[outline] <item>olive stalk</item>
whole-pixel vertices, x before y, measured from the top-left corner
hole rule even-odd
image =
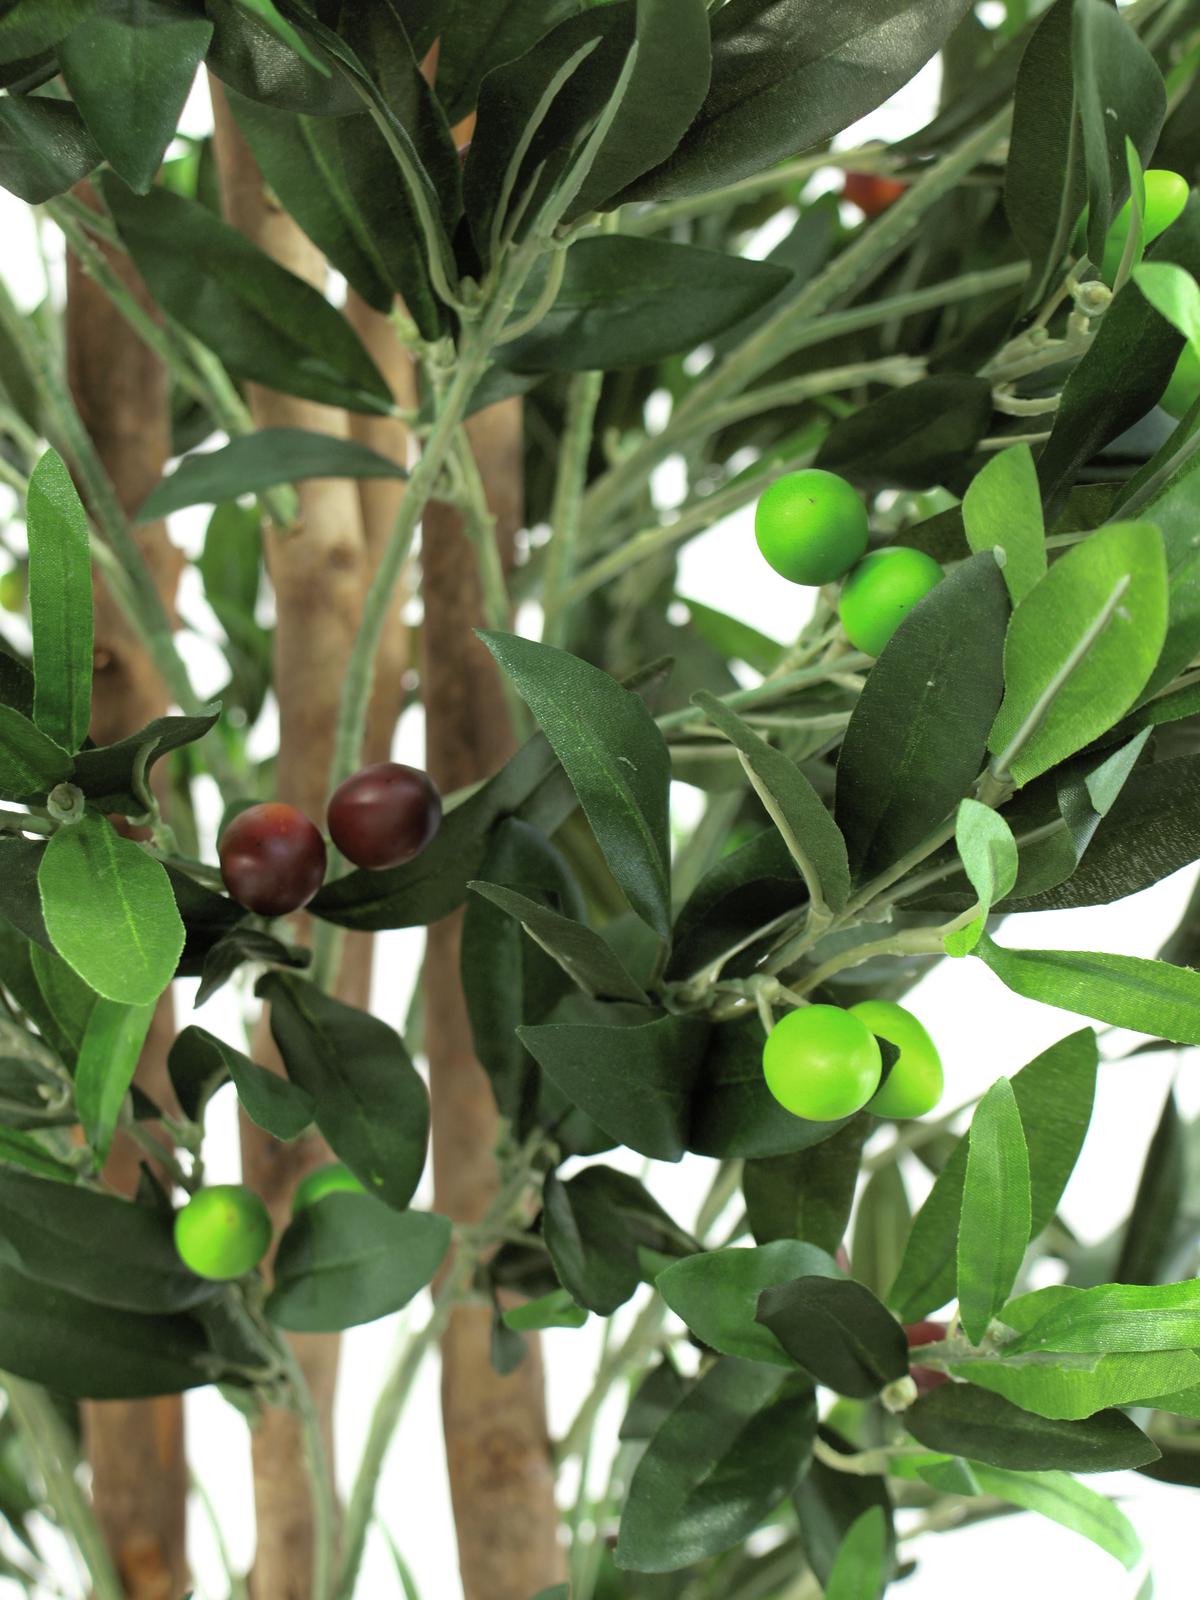
[[[574,374],[568,389],[563,439],[551,510],[551,539],[546,554],[542,598],[544,622],[542,638],[546,644],[561,645],[566,634],[567,611],[561,598],[573,571],[579,539],[580,518],[595,419],[604,379],[602,370]]]

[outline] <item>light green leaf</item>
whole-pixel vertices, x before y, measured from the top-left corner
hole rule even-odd
[[[1107,1408],[1146,1402],[1153,1395],[1200,1389],[1200,1358],[1190,1349],[1141,1353],[1121,1352],[1095,1356],[1064,1353],[1059,1361],[1040,1352],[1012,1355],[1005,1352],[951,1364],[947,1370],[955,1376],[1004,1396],[1024,1409],[1049,1418],[1081,1419]]]
[[[1014,1472],[980,1463],[972,1463],[971,1470],[981,1491],[1041,1515],[1081,1535],[1115,1558],[1128,1570],[1133,1570],[1142,1558],[1141,1542],[1131,1522],[1113,1501],[1063,1472]]]
[[[125,1005],[101,998],[91,1012],[80,1048],[75,1075],[76,1104],[86,1137],[95,1155],[97,1167],[102,1165],[108,1154],[124,1100],[131,1084],[156,1005]]]
[[[973,1343],[980,1344],[993,1317],[1006,1300],[1021,1266],[1031,1230],[1031,1199],[1029,1157],[1020,1113],[1010,1081],[1002,1076],[989,1090],[975,1111],[970,1128],[957,1251],[959,1309],[964,1329]]]
[[[1007,1349],[1012,1353],[1038,1351],[1097,1353],[1144,1352],[1200,1348],[1200,1279],[1165,1285],[1106,1284],[1078,1290],[1060,1299]]]
[[[1134,270],[1133,277],[1139,289],[1154,308],[1193,344],[1200,346],[1200,285],[1186,269],[1172,262],[1143,262]]]
[[[1016,783],[1022,785],[1071,755],[1112,726],[1132,706],[1155,666],[1165,635],[1167,612],[1167,575],[1162,539],[1150,524],[1126,523],[1103,527],[1064,554],[1019,604],[1010,624],[1004,651],[1005,696],[987,742],[998,769],[1009,772]]]
[[[887,1546],[885,1517],[881,1506],[871,1506],[858,1516],[845,1535],[825,1588],[825,1600],[876,1600],[885,1587]]]
[[[813,905],[837,912],[845,906],[850,890],[850,873],[846,845],[840,830],[814,788],[793,761],[767,743],[732,710],[707,691],[699,691],[692,700],[737,749],[751,784],[785,842],[807,885]]]
[[[967,927],[947,935],[943,941],[947,953],[953,956],[965,956],[978,941],[992,906],[1011,892],[1016,881],[1018,866],[1018,849],[1009,825],[997,811],[970,798],[964,798],[960,803],[956,819],[956,845],[966,873],[979,901],[980,913]]]
[[[1014,605],[1018,604],[1046,572],[1045,530],[1037,474],[1029,445],[1015,445],[995,455],[970,483],[962,500],[962,515],[967,541],[973,552],[994,552]]]
[[[93,632],[90,544],[86,514],[66,467],[54,450],[44,453],[29,480],[26,515],[29,550],[29,591],[35,683],[33,720],[42,732],[73,754],[83,744],[90,722]]]
[[[703,1343],[727,1355],[788,1367],[794,1365],[772,1331],[756,1320],[759,1297],[764,1290],[807,1276],[842,1276],[832,1256],[812,1245],[792,1240],[784,1240],[752,1248],[731,1247],[687,1257],[658,1274],[654,1284],[667,1304]]]
[[[146,1005],[156,999],[173,977],[184,943],[184,929],[164,866],[136,844],[119,836],[105,817],[88,813],[78,823],[60,829],[48,843],[38,870],[38,887],[47,931],[56,950],[92,988],[107,999],[135,1006]]]
[[[1102,953],[1064,950],[1013,950],[997,946],[985,933],[973,951],[1014,993],[1101,1021],[1179,1043],[1200,1044],[1200,973],[1155,960]]]

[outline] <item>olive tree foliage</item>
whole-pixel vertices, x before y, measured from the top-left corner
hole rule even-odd
[[[401,1359],[412,1367],[459,1299],[491,1301],[498,1369],[524,1359],[523,1331],[617,1318],[593,1391],[558,1451],[578,1457],[612,1388],[630,1394],[609,1488],[588,1487],[572,1519],[571,1598],[876,1596],[908,1568],[892,1533],[894,1507],[923,1507],[933,1528],[1021,1507],[1067,1525],[1134,1570],[1144,1560],[1133,1526],[1087,1474],[1125,1467],[1195,1483],[1200,1374],[1196,1137],[1168,1100],[1124,1227],[1084,1249],[1055,1214],[1090,1123],[1100,1022],[1174,1045],[1200,1046],[1199,920],[1190,914],[1155,959],[1022,948],[1020,912],[1114,902],[1200,857],[1200,401],[1176,423],[1156,406],[1187,337],[1200,338],[1200,197],[1143,254],[1136,226],[1111,285],[1093,264],[1123,203],[1140,218],[1147,166],[1200,178],[1196,14],[1178,0],[1012,0],[985,24],[963,0],[378,0],[9,0],[0,7],[0,181],[54,224],[171,372],[177,463],[131,520],[120,510],[62,381],[53,304],[26,318],[0,289],[0,467],[26,532],[31,656],[13,628],[0,659],[0,1365],[11,1379],[0,1510],[19,1539],[40,1502],[90,1550],[86,1505],[72,1474],[71,1401],[162,1394],[217,1382],[238,1403],[306,1405],[283,1332],[341,1330],[405,1306],[454,1251],[431,1319]],[[524,742],[483,786],[449,797],[441,834],[412,864],[375,872],[335,868],[315,901],[314,955],[224,896],[191,789],[215,777],[228,806],[270,796],[270,769],[249,756],[271,669],[259,611],[261,523],[288,524],[297,479],[410,474],[344,682],[333,781],[357,767],[378,637],[430,497],[460,506],[479,562],[492,651]],[[302,1213],[280,1239],[273,1285],[197,1279],[173,1252],[170,1196],[148,1179],[133,1202],[106,1193],[99,1171],[118,1127],[140,1138],[159,1110],[129,1086],[152,1004],[174,977],[200,977],[198,1006],[244,966],[270,1005],[288,1079],[275,1079],[195,1021],[172,1050],[178,1189],[200,1183],[206,1106],[229,1080],[251,1119],[285,1141],[313,1123],[371,1192],[335,1194]],[[1081,1021],[983,1097],[968,1123],[804,1122],[773,1102],[760,1076],[764,1018],[810,1000],[895,999],[939,959],[984,962],[999,984]],[[791,469],[814,463],[850,478],[872,506],[873,540],[928,551],[949,571],[874,661],[848,649],[827,590],[797,638],[774,639],[676,591],[680,548]],[[498,1205],[469,1230],[409,1205],[425,1159],[429,1111],[404,1040],[326,992],[342,931],[422,926],[466,906],[461,969],[477,1046],[503,1118]],[[272,193],[367,304],[392,315],[421,371],[410,467],[344,438],[253,426],[241,395],[247,381],[365,414],[393,414],[390,389],[340,308],[221,221],[209,143],[171,144],[200,66],[220,80]],[[230,675],[219,706],[200,702],[139,553],[135,524],[195,504],[215,506],[197,568],[224,637]],[[88,741],[93,561],[138,625],[178,710],[109,749]],[[506,572],[463,428],[473,412],[524,395],[528,538]],[[828,141],[942,53],[943,100],[931,123],[899,144],[830,155]],[[671,1218],[608,1154],[622,1146],[652,1162],[710,1159],[714,1185],[701,1217]],[[902,198],[857,224],[805,181],[830,162],[902,178]],[[378,1466],[360,1476],[330,1593],[351,1594]],[[944,1313],[920,1364],[947,1381],[913,1398],[903,1326]],[[100,244],[128,252],[162,314],[152,319],[108,267]],[[682,838],[668,828],[672,781],[703,792],[701,820]],[[664,459],[682,462],[679,503],[658,504],[650,481]],[[914,1216],[904,1191],[915,1162],[936,1176]],[[768,219],[787,223],[765,261],[745,246]],[[518,637],[510,618],[535,600],[545,635]],[[148,782],[157,763],[170,775],[169,826]],[[1029,1291],[1030,1270],[1050,1257],[1063,1283]],[[149,827],[144,846],[119,836],[114,815]],[[475,113],[465,156],[449,128]],[[69,192],[90,175],[99,210]]]

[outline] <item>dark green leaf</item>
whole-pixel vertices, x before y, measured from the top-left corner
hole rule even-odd
[[[21,802],[40,800],[58,783],[71,776],[72,762],[70,755],[53,739],[41,731],[31,720],[7,706],[0,705],[0,798]]]
[[[92,988],[107,999],[135,1006],[152,1003],[172,979],[184,944],[184,930],[164,867],[135,843],[118,835],[106,818],[90,812],[76,823],[59,829],[47,845],[38,870],[38,883],[45,925],[56,950]]]
[[[663,199],[700,193],[762,171],[764,167],[824,141],[888,99],[938,50],[967,7],[959,0],[863,0],[851,9],[833,0],[732,0],[712,14],[712,80],[705,102],[673,156],[630,188],[625,198]]]
[[[54,1022],[54,1031],[50,1041],[66,1062],[73,1065],[92,1014],[100,998],[55,951],[31,944],[29,954],[33,974],[42,997]]]
[[[713,251],[650,239],[614,235],[585,238],[569,249],[562,286],[549,312],[535,329],[501,348],[500,358],[509,369],[530,372],[633,368],[689,351],[775,297],[792,279],[786,269]],[[534,274],[516,311],[529,310],[541,288],[541,278]]]
[[[1185,1135],[1173,1093],[1169,1093],[1149,1147],[1124,1235],[1114,1277],[1122,1283],[1149,1284],[1158,1281],[1164,1272],[1183,1200],[1185,1177]]]
[[[648,1004],[646,994],[626,970],[620,959],[603,937],[581,922],[565,916],[513,889],[499,884],[474,881],[469,888],[517,920],[533,940],[561,966],[564,971],[589,997]]]
[[[101,0],[93,17],[69,34],[57,52],[64,79],[91,135],[110,165],[136,192],[145,193],[153,182],[213,33],[211,22],[166,0]]]
[[[814,1246],[789,1239],[753,1248],[732,1247],[690,1256],[657,1274],[656,1287],[667,1304],[703,1343],[725,1355],[782,1366],[793,1364],[774,1332],[758,1320],[757,1312],[762,1292],[804,1277],[842,1277],[832,1257]]]
[[[743,1169],[742,1186],[749,1223],[756,1242],[763,1245],[779,1239],[800,1239],[833,1254],[842,1241],[852,1208],[863,1145],[872,1121],[867,1115],[858,1115],[827,1140],[808,1149],[776,1157],[748,1160]]]
[[[0,1367],[75,1398],[120,1399],[158,1396],[208,1384],[212,1376],[205,1337],[199,1323],[187,1316],[140,1315],[103,1306],[58,1287],[35,1281],[0,1263]]]
[[[1098,1055],[1093,1030],[1084,1028],[1049,1047],[1012,1078],[1012,1088],[1021,1116],[1030,1162],[1032,1238],[1048,1224],[1076,1161],[1090,1121]],[[902,1264],[886,1299],[891,1310],[904,1322],[917,1321],[950,1300],[954,1293],[956,1237],[967,1157],[967,1137],[961,1138],[914,1221]]]
[[[692,1086],[709,1038],[709,1025],[698,1019],[675,1015],[654,1015],[641,1007],[610,1005],[604,1023],[550,1023],[520,1028],[519,1036],[552,1082],[612,1138],[653,1159],[678,1161],[688,1146],[689,1104]]]
[[[992,393],[988,380],[942,374],[890,391],[834,424],[817,454],[818,466],[847,476],[866,487],[901,486],[912,488],[931,488],[943,482],[971,453],[988,428],[992,412]]]
[[[957,1248],[957,1281],[960,1317],[967,1337],[976,1345],[982,1343],[992,1318],[1007,1300],[1024,1258],[1031,1227],[1030,1163],[1021,1116],[1010,1080],[1001,1076],[987,1092],[974,1113],[969,1133]]]
[[[910,614],[871,671],[847,729],[839,759],[835,814],[847,842],[852,869],[864,879],[882,871],[937,829],[972,785],[985,759],[987,735],[1002,695],[1001,659],[1008,616],[1007,593],[999,570],[989,556],[975,556],[954,570]]]
[[[1158,1457],[1157,1447],[1121,1411],[1103,1411],[1084,1421],[1042,1419],[989,1392],[969,1385],[950,1383],[925,1395],[904,1413],[905,1426],[915,1439],[929,1448],[1017,1471],[1058,1470],[1099,1472],[1139,1466]]]
[[[149,810],[148,775],[154,764],[168,753],[200,739],[216,725],[220,714],[219,706],[211,712],[195,716],[167,716],[156,719],[145,727],[114,745],[80,751],[75,759],[71,780],[99,810],[137,816]]]
[[[61,1287],[96,1304],[143,1312],[171,1312],[187,1309],[218,1292],[215,1286],[189,1272],[175,1252],[170,1219],[158,1212],[109,1195],[0,1168],[0,1224],[3,1234],[3,1260],[39,1281]]]
[[[551,1174],[545,1186],[542,1232],[560,1281],[578,1303],[607,1317],[630,1297],[644,1276],[638,1253],[644,1249],[659,1255],[686,1254],[698,1248],[695,1241],[678,1228],[635,1178],[603,1166],[588,1168],[566,1183]]]
[[[836,913],[844,908],[850,892],[850,874],[845,842],[830,813],[804,774],[784,753],[772,747],[731,710],[704,690],[692,697],[707,717],[735,746],[751,784],[782,837],[809,888],[812,901]]]
[[[770,826],[719,858],[704,874],[677,917],[667,977],[672,980],[684,979],[700,972],[764,926],[765,921],[804,904],[807,894],[781,835]]]
[[[77,110],[69,102],[45,97],[6,95],[0,102],[0,185],[31,205],[40,204],[64,192],[87,176],[101,160],[101,153],[87,131]]]
[[[99,1167],[106,1161],[124,1101],[131,1085],[155,1010],[154,1004],[136,1006],[100,999],[92,1010],[81,1044],[75,1071],[75,1100],[80,1120]]]
[[[371,1193],[396,1209],[407,1207],[424,1167],[429,1127],[429,1096],[398,1034],[380,1019],[328,997],[305,979],[271,972],[261,979],[256,990],[270,1005],[270,1025],[289,1077],[314,1100],[317,1125],[335,1152]]]
[[[504,1327],[516,1333],[537,1331],[552,1327],[578,1328],[586,1324],[589,1314],[585,1308],[576,1303],[565,1290],[559,1289],[539,1298],[505,1310],[501,1318]],[[522,1360],[526,1348],[522,1345]]]
[[[0,1162],[18,1166],[39,1177],[61,1182],[74,1183],[76,1176],[75,1169],[55,1157],[34,1137],[11,1127],[0,1128]]]
[[[171,1080],[183,1112],[194,1121],[202,1121],[207,1100],[228,1077],[233,1079],[240,1104],[254,1123],[284,1142],[295,1138],[313,1122],[314,1106],[311,1095],[298,1085],[262,1067],[241,1052],[196,1025],[185,1028],[171,1046],[169,1061]]]
[[[512,635],[486,633],[481,636],[538,721],[568,775],[613,874],[635,911],[665,940],[670,933],[669,845],[667,816],[670,764],[665,742],[642,700],[602,671],[560,650]]]
[[[34,720],[41,731],[71,752],[77,751],[86,737],[91,711],[92,646],[93,638],[90,543],[86,515],[64,463],[54,451],[46,451],[34,469],[28,485],[27,526],[29,549],[29,590],[35,683]]]
[[[309,49],[306,55],[299,53],[265,22],[245,10],[239,0],[206,0],[206,9],[216,28],[206,65],[217,77],[243,94],[267,104],[302,113],[341,116],[361,110],[361,104],[351,84],[340,74],[332,71],[321,53]],[[309,64],[315,59],[321,60],[321,67]]]
[[[493,69],[521,57],[555,26],[585,8],[586,0],[447,0],[439,35],[436,82],[438,94],[450,122],[457,123],[476,107],[481,80]]]
[[[302,946],[290,946],[247,923],[233,928],[230,932],[217,939],[204,956],[201,969],[201,981],[195,995],[194,1006],[198,1008],[206,1003],[245,963],[256,962],[302,970],[310,964],[312,953]]]
[[[278,485],[314,478],[407,478],[406,467],[353,440],[294,428],[263,428],[215,450],[185,457],[175,471],[154,489],[136,513],[140,521],[154,521],[184,507],[200,503],[218,503]]]
[[[113,177],[106,177],[102,186],[122,239],[159,305],[223,360],[231,373],[279,390],[358,412],[387,413],[392,403],[389,387],[347,321],[316,289],[276,263],[236,229],[220,221],[203,206],[160,187],[140,198]]]
[[[657,1366],[653,1367],[639,1383],[634,1391],[619,1431],[620,1440],[647,1440],[657,1431],[667,1416],[679,1403],[687,1391],[688,1383],[680,1374],[669,1354],[664,1354]]]
[[[839,1471],[815,1458],[793,1496],[805,1556],[822,1585],[828,1582],[845,1535],[864,1511],[874,1506],[883,1513],[889,1564],[893,1557],[892,1506],[886,1480],[878,1476],[867,1476]],[[822,1426],[818,1432],[826,1444],[845,1453],[851,1453],[851,1446],[828,1428]]]
[[[869,1289],[853,1280],[819,1275],[805,1276],[763,1291],[758,1300],[756,1319],[769,1329],[789,1356],[807,1370],[816,1381],[845,1396],[867,1400],[908,1372],[908,1353],[904,1330]]]
[[[903,1259],[912,1219],[912,1212],[900,1161],[888,1161],[871,1174],[858,1200],[850,1249],[853,1275],[881,1298],[885,1298]]]
[[[765,1366],[726,1358],[709,1369],[670,1414],[654,1436],[635,1470],[622,1516],[616,1558],[622,1569],[646,1572],[674,1571],[717,1553],[742,1540],[794,1487],[809,1459],[815,1427],[815,1406],[809,1382]]]
[[[9,63],[29,58],[56,44],[89,13],[93,0],[18,0],[6,6],[0,21],[0,60]]]
[[[267,1316],[278,1325],[295,1332],[328,1333],[371,1321],[401,1309],[431,1280],[450,1246],[450,1220],[437,1214],[409,1211],[398,1213],[368,1195],[336,1192],[300,1211],[281,1238],[274,1263],[274,1287],[266,1303]]]

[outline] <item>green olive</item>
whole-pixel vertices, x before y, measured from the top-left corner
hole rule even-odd
[[[1189,342],[1184,348],[1159,403],[1168,413],[1177,419],[1181,419],[1200,396],[1200,348]]]
[[[1178,218],[1187,203],[1189,191],[1186,179],[1170,169],[1150,169],[1145,172],[1145,203],[1142,222],[1142,246],[1150,244]],[[1115,279],[1124,253],[1132,214],[1132,200],[1128,200],[1113,220],[1106,238],[1101,273],[1106,283],[1111,286]]]
[[[272,1228],[266,1208],[260,1198],[245,1186],[229,1184],[201,1188],[175,1217],[174,1232],[176,1249],[183,1262],[200,1277],[219,1281],[235,1279],[251,1271],[264,1256],[271,1242]]]
[[[822,469],[812,468],[787,474],[769,487],[759,500],[754,523],[759,550],[776,572],[795,583],[816,586],[835,581],[845,574],[866,549],[868,538],[868,515],[859,494],[845,479]]]
[[[879,655],[913,607],[943,579],[945,573],[939,563],[922,551],[901,547],[885,547],[871,552],[854,567],[843,585],[838,608],[844,631],[856,648],[872,656]]]
[[[293,1216],[303,1209],[315,1203],[329,1194],[336,1192],[366,1193],[365,1187],[355,1175],[342,1163],[330,1162],[314,1169],[298,1184],[293,1194],[291,1208]]]
[[[776,1100],[793,1114],[813,1121],[834,1121],[851,1115],[865,1104],[878,1087],[882,1071],[882,1058],[877,1041],[866,1024],[840,1007],[818,1004],[791,1011],[774,1026],[763,1047],[763,1069],[767,1086]]]
[[[896,1118],[908,1118],[924,1115],[936,1106],[941,1097],[944,1085],[943,1068],[936,1046],[919,1020],[905,1008],[893,1002],[880,1000],[867,1000],[850,1007],[850,1014],[857,1018],[876,1036],[895,1046],[901,1052],[883,1083],[866,1107],[875,1115]]]

